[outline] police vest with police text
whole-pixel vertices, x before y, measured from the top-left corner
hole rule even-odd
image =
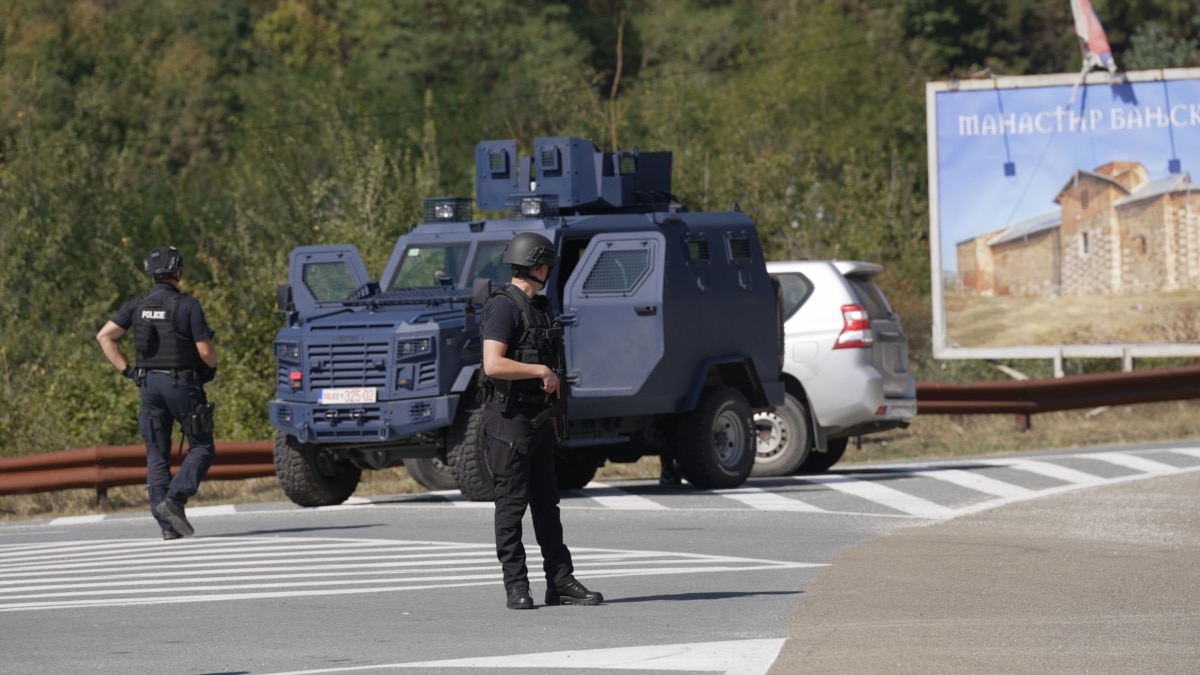
[[[152,293],[141,298],[134,313],[133,326],[137,367],[148,369],[181,370],[197,370],[202,363],[194,339],[180,333],[175,326],[175,317],[182,294],[174,293],[169,297]]]

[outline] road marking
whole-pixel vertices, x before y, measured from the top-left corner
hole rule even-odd
[[[1172,449],[1168,449],[1168,451],[1178,454],[1189,456],[1200,459],[1200,448],[1174,448]]]
[[[954,484],[983,493],[1010,499],[1027,498],[1033,496],[1035,492],[1026,488],[989,477],[979,473],[960,469],[940,468],[935,467],[930,470],[914,472],[913,475],[930,478]]]
[[[1095,485],[1108,482],[1105,478],[1056,464],[1044,461],[1015,459],[1009,460],[982,460],[983,462],[996,466],[1002,466],[1050,477],[1066,483],[1078,485]]]
[[[61,542],[33,547],[0,545],[0,612],[79,607],[122,606],[392,592],[500,584],[501,578],[492,543],[433,542],[367,539],[268,537],[199,537],[166,542],[158,540],[114,540]],[[576,576],[582,579],[635,576],[733,572],[811,567],[821,564],[657,551],[580,548],[573,551]],[[531,568],[541,567],[541,558],[530,554],[528,562]]]
[[[793,499],[752,486],[743,486],[739,488],[712,490],[711,493],[735,500],[757,510],[775,511],[827,512],[826,510],[799,500]]]
[[[1118,452],[1104,452],[1100,453],[1092,453],[1080,455],[1080,457],[1103,461],[1147,474],[1165,474],[1179,472],[1178,468],[1168,464],[1137,456]]]
[[[412,663],[395,663],[283,672],[269,675],[311,675],[391,669],[483,668],[538,669],[605,669],[624,670],[714,672],[730,675],[766,675],[784,645],[785,639],[749,639],[744,640],[566,651],[428,661]]]
[[[630,493],[607,484],[594,481],[585,486],[585,490],[575,490],[571,491],[580,496],[591,499],[606,507],[623,510],[667,510],[667,506],[658,502]]]
[[[955,516],[955,510],[875,482],[839,475],[829,476],[810,476],[795,480],[823,485],[835,490],[871,501],[907,514],[924,518],[947,519]]]

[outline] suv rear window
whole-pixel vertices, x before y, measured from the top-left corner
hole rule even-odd
[[[871,319],[885,319],[892,317],[892,311],[879,287],[874,282],[872,277],[866,276],[846,276],[859,299],[861,304],[866,308],[868,315]]]

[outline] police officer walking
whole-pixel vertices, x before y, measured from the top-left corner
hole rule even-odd
[[[558,255],[551,240],[539,234],[523,231],[509,241],[501,259],[512,266],[512,283],[488,297],[481,316],[483,347],[484,440],[495,489],[495,535],[509,609],[531,609],[534,605],[529,585],[522,522],[527,506],[531,512],[536,538],[540,548],[547,585],[544,604],[596,605],[603,601],[602,594],[588,590],[574,578],[571,555],[563,540],[554,456],[564,421],[551,415],[564,393],[559,375],[551,368],[561,353],[562,328],[552,325],[550,306],[545,296],[536,294],[543,289]]]
[[[197,491],[214,458],[212,403],[208,402],[203,386],[216,375],[217,361],[212,339],[214,335],[197,300],[179,290],[184,258],[174,247],[164,246],[151,250],[144,260],[144,271],[156,281],[150,292],[126,302],[101,329],[96,338],[110,363],[140,388],[139,430],[146,444],[148,493],[152,513],[160,525],[164,540],[193,535],[194,529],[186,518],[184,505]],[[173,423],[179,421],[189,443],[188,454],[174,477],[169,473]],[[132,326],[137,367],[127,362],[117,342]]]

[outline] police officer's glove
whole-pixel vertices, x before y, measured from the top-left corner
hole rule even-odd
[[[131,365],[127,365],[121,372],[122,376],[131,379],[135,379],[135,368]]]
[[[214,380],[218,368],[214,367],[210,368],[203,364],[198,368],[197,372],[199,380],[202,384],[206,384]]]

